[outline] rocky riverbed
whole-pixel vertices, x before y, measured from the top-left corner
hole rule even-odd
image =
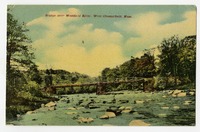
[[[41,104],[41,108],[37,109],[33,111],[29,111],[24,115],[18,115],[18,119],[9,123],[15,125],[45,125],[50,126],[54,125],[59,126],[184,126],[182,125],[191,126],[195,126],[195,90],[184,91],[180,90],[167,90],[163,91],[147,93],[140,91],[121,91],[110,93],[106,95],[86,94],[77,94],[65,95],[59,96],[60,100],[56,102],[50,102],[46,104]]]

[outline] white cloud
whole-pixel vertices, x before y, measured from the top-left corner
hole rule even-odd
[[[123,56],[124,50],[131,52],[138,57],[142,55],[142,50],[155,47],[164,39],[177,34],[181,37],[188,35],[196,34],[196,12],[188,12],[184,14],[185,20],[183,21],[161,25],[160,22],[170,17],[170,13],[164,13],[148,12],[150,13],[141,14],[134,16],[134,19],[125,20],[114,23],[118,28],[123,30],[130,34],[138,34],[140,37],[131,37],[124,41],[124,37],[121,33],[109,31],[105,29],[99,28],[94,28],[94,25],[92,23],[78,24],[76,23],[81,22],[81,18],[51,18],[41,17],[36,19],[32,21],[27,24],[28,26],[37,25],[42,25],[48,27],[47,31],[43,34],[41,38],[33,42],[33,46],[37,49],[35,53],[37,62],[40,68],[47,68],[46,65],[51,65],[55,69],[59,68],[64,69],[70,71],[76,71],[90,75],[95,76],[99,75],[102,69],[106,67],[114,67],[122,63],[127,59]],[[62,11],[48,12],[53,14],[56,13],[80,14],[80,11],[74,8],[71,8],[66,11]],[[158,49],[153,53],[159,54]]]
[[[49,15],[57,15],[54,17],[46,16],[46,14],[44,16],[37,18],[27,23],[27,26],[39,25],[43,25],[47,27],[49,30],[47,35],[51,38],[52,37],[55,35],[59,35],[58,34],[65,31],[64,24],[71,23],[69,22],[75,21],[81,18],[77,17],[68,17],[62,16],[64,17],[60,17],[56,16],[58,15],[75,14],[76,15],[80,14],[80,11],[77,9],[73,8],[69,8],[69,9],[65,11],[66,10],[56,11],[51,11],[47,13]]]
[[[107,31],[106,29],[94,28],[92,23],[86,24],[82,24],[76,25],[73,23],[75,20],[51,18],[51,21],[43,17],[40,17],[28,23],[28,26],[37,25],[43,25],[49,28],[48,29],[43,38],[41,38],[33,42],[33,45],[36,50],[35,52],[37,64],[39,65],[39,68],[44,69],[48,67],[46,66],[51,66],[55,69],[64,69],[70,71],[75,71],[93,76],[100,75],[100,72],[106,67],[114,67],[124,62],[125,59],[122,53],[122,49],[119,45],[121,44],[123,37],[120,33]],[[58,12],[51,12],[48,14],[58,14]],[[79,12],[78,10],[74,9],[74,11]],[[62,34],[62,38],[58,36]],[[64,26],[67,22],[67,27]],[[84,43],[81,42],[84,41]]]
[[[139,49],[139,47],[143,48],[150,48],[152,44],[153,45],[158,45],[164,38],[168,38],[174,35],[179,35],[180,38],[184,37],[188,35],[192,35],[196,34],[196,12],[194,11],[189,11],[184,14],[184,16],[185,20],[183,21],[165,24],[160,24],[160,22],[170,17],[170,13],[164,13],[152,12],[143,14],[135,15],[133,19],[124,21],[116,22],[115,24],[117,27],[130,33],[139,35],[139,37],[132,37],[127,40],[125,44],[125,49],[129,50],[130,49]],[[140,53],[135,53],[135,55],[140,55],[141,51],[139,51]]]

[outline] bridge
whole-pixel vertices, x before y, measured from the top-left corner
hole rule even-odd
[[[57,89],[61,89],[62,88],[65,92],[66,88],[70,88],[70,89],[73,94],[74,88],[75,87],[80,87],[82,88],[86,86],[88,87],[93,86],[97,87],[96,88],[96,93],[97,95],[104,94],[105,94],[106,86],[114,84],[122,84],[124,83],[137,84],[137,86],[141,85],[142,86],[144,91],[147,91],[152,90],[154,82],[153,78],[139,78],[136,77],[132,78],[128,78],[121,80],[123,79],[119,80],[121,79],[117,79],[114,81],[100,82],[88,83],[72,84],[68,84],[54,85],[50,86],[46,88],[45,87],[45,91],[49,93],[56,94]]]

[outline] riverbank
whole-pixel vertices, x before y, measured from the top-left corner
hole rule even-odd
[[[6,124],[10,124],[10,122],[14,121],[19,119],[20,116],[25,114],[28,111],[32,111],[41,107],[41,104],[43,104],[47,103],[51,101],[58,101],[59,99],[55,97],[51,97],[46,95],[47,96],[39,97],[38,97],[32,100],[24,99],[23,98],[19,99],[16,100],[16,104],[13,104],[6,108]]]

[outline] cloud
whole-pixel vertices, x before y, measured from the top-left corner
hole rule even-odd
[[[185,20],[177,22],[170,23],[164,24],[160,24],[161,22],[170,18],[171,14],[167,12],[168,13],[150,12],[136,15],[133,19],[116,22],[115,21],[115,26],[122,30],[123,30],[131,34],[136,34],[139,36],[137,37],[131,37],[126,41],[125,46],[125,50],[127,50],[127,52],[133,52],[133,55],[138,55],[142,52],[138,53],[136,52],[145,48],[149,48],[153,45],[159,45],[161,41],[165,38],[168,38],[174,35],[179,35],[180,38],[182,38],[189,35],[193,35],[196,34],[196,12],[194,11],[188,11],[182,16],[186,19]]]
[[[43,37],[34,41],[32,46],[36,49],[35,53],[36,57],[36,64],[38,64],[40,69],[45,69],[51,66],[55,69],[64,69],[73,72],[77,71],[78,72],[87,74],[93,76],[98,76],[102,70],[106,67],[114,67],[124,62],[126,58],[122,55],[122,49],[119,45],[122,43],[123,37],[120,33],[116,32],[112,32],[105,29],[99,28],[94,28],[94,25],[91,23],[81,24],[83,23],[74,23],[74,21],[78,22],[82,19],[72,19],[74,20],[51,18],[46,20],[46,17],[41,17],[32,21],[27,24],[29,26],[38,25],[42,25],[48,27],[47,31],[44,33]],[[50,12],[47,14],[58,14],[58,12]],[[79,12],[76,8],[72,11]],[[84,43],[81,42],[84,41]]]
[[[59,35],[60,32],[64,32],[65,31],[64,24],[71,23],[69,22],[75,21],[81,18],[77,17],[60,17],[56,16],[58,15],[75,14],[76,15],[80,14],[80,11],[78,9],[74,8],[69,8],[68,10],[52,11],[48,12],[47,15],[55,15],[55,17],[46,16],[46,14],[43,16],[35,19],[27,23],[27,26],[40,25],[46,26],[49,30],[47,33],[48,33],[48,37],[53,37],[55,35]]]
[[[72,45],[67,45],[61,48],[53,49],[46,51],[46,57],[50,58],[51,61],[48,63],[55,68],[64,69],[66,69],[70,71],[77,71],[79,72],[88,74],[92,76],[96,76],[100,74],[101,70],[106,67],[114,67],[118,64],[122,63],[124,60],[123,56],[121,52],[121,48],[117,45],[113,44],[100,45],[94,48],[91,52],[87,52],[84,48],[79,46],[75,44],[70,44]]]
[[[48,28],[41,35],[41,37],[33,42],[33,46],[36,50],[35,52],[36,58],[36,62],[39,66],[39,68],[44,69],[51,65],[55,69],[64,69],[70,71],[75,71],[93,76],[99,75],[101,71],[106,67],[114,67],[121,64],[127,60],[125,54],[129,53],[128,57],[133,56],[141,56],[144,49],[147,49],[155,47],[165,38],[169,38],[173,35],[179,35],[180,37],[184,37],[190,35],[196,34],[196,12],[192,11],[184,13],[183,17],[186,18],[182,21],[163,24],[160,23],[167,20],[170,18],[171,14],[167,12],[166,13],[152,12],[145,13],[136,15],[131,19],[122,20],[114,23],[117,28],[115,31],[111,31],[106,28],[96,28],[93,22],[87,22],[83,21],[83,18],[58,18],[40,17],[33,20],[26,25],[31,26],[44,26]],[[73,8],[66,10],[49,12],[48,14],[81,14],[80,10]],[[124,32],[131,37],[124,37]],[[153,53],[159,54],[158,49]],[[133,36],[137,33],[137,37]]]

